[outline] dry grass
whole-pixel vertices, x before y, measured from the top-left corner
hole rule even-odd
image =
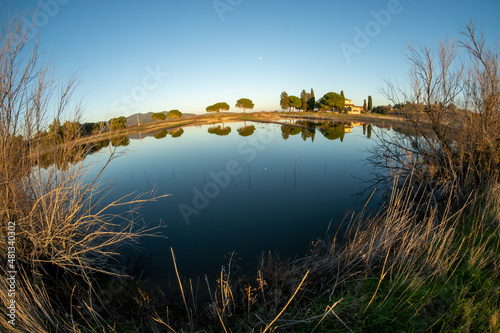
[[[157,227],[149,227],[136,221],[138,208],[143,201],[162,198],[151,193],[141,195],[132,195],[105,205],[101,204],[107,189],[99,180],[104,169],[117,155],[112,150],[109,160],[93,179],[89,179],[89,171],[80,160],[92,147],[79,148],[73,133],[63,130],[60,137],[54,133],[52,142],[41,134],[55,118],[57,123],[66,115],[77,118],[80,112],[79,103],[71,103],[76,80],[71,78],[66,84],[61,84],[50,75],[50,63],[44,62],[36,43],[30,48],[29,31],[24,31],[20,19],[15,19],[3,28],[0,40],[0,206],[1,233],[0,256],[7,259],[7,241],[8,221],[15,222],[15,255],[16,285],[15,298],[8,296],[7,271],[12,270],[5,264],[0,268],[2,292],[0,297],[4,305],[11,300],[16,300],[16,326],[9,325],[6,307],[2,307],[0,321],[2,327],[21,332],[84,331],[102,320],[105,311],[96,279],[103,276],[125,277],[124,271],[116,263],[122,246],[137,244],[139,237],[154,234]],[[52,157],[53,164],[44,168],[48,154]],[[111,213],[118,205],[123,213],[118,215]],[[47,144],[53,148],[47,153]],[[97,312],[98,307],[104,311]]]

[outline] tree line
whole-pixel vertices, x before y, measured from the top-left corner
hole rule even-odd
[[[314,90],[311,88],[310,94],[303,90],[301,91],[300,97],[288,94],[285,90],[280,94],[280,105],[283,110],[294,111],[300,110],[304,112],[329,111],[343,112],[345,108],[345,96],[343,90],[339,93],[331,92],[326,93],[323,97],[316,101]],[[363,112],[371,112],[372,108],[372,97],[368,95],[368,105],[365,99],[364,101]]]

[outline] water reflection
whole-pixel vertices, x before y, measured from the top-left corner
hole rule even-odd
[[[335,140],[340,139],[341,142],[343,142],[344,137],[346,133],[346,128],[344,124],[340,123],[336,124],[332,122],[333,123],[326,123],[322,125],[319,129],[319,130],[323,135],[326,138],[330,140]]]
[[[119,136],[113,137],[111,140],[111,145],[114,147],[128,146],[130,144],[130,140],[127,135],[121,135]]]
[[[92,143],[88,143],[77,145],[64,145],[57,149],[48,149],[47,151],[40,155],[39,164],[41,167],[46,169],[53,165],[55,165],[58,169],[65,170],[70,166],[83,160],[87,155],[98,152],[102,149],[109,146],[111,140],[108,139],[104,140],[100,140]]]
[[[240,136],[244,137],[251,136],[255,131],[255,126],[253,125],[247,126],[246,122],[244,122],[244,126],[240,128],[237,129],[238,132]]]
[[[215,125],[212,127],[208,128],[208,133],[213,134],[215,134],[219,136],[227,136],[231,131],[231,127],[225,127],[223,122],[221,127],[220,125],[216,126]]]
[[[301,133],[302,129],[301,128],[297,126],[293,126],[283,125],[281,128],[282,133],[282,137],[284,140],[288,140],[289,137],[292,136],[296,135]]]
[[[174,138],[178,138],[181,137],[184,132],[184,130],[182,127],[178,127],[169,131],[167,130],[166,129],[159,132],[154,133],[153,136],[156,139],[162,139],[166,137],[167,135],[171,135],[173,139]]]
[[[371,133],[372,125],[358,122],[352,122],[314,121],[297,120],[290,125],[281,125],[282,137],[285,141],[291,136],[300,134],[304,142],[310,137],[313,143],[314,141],[316,129],[327,139],[332,140],[340,139],[342,143],[347,133],[352,133],[353,128],[363,126],[363,135],[366,135],[369,140],[371,137]],[[368,125],[368,134],[366,134],[366,129]]]
[[[210,277],[219,271],[224,255],[235,250],[242,259],[241,268],[248,273],[262,251],[278,250],[283,257],[293,256],[307,252],[308,242],[324,235],[331,220],[332,228],[343,220],[346,210],[363,208],[365,202],[353,196],[365,186],[357,177],[367,179],[371,174],[363,163],[369,155],[364,151],[374,146],[373,140],[368,140],[369,124],[341,122],[314,122],[301,120],[285,124],[272,124],[236,122],[186,127],[182,129],[130,136],[130,145],[117,150],[128,152],[116,163],[111,163],[105,171],[103,181],[112,181],[113,191],[106,199],[111,200],[133,192],[143,193],[154,187],[159,194],[167,193],[172,194],[166,200],[145,203],[141,214],[145,221],[164,221],[168,226],[164,234],[168,238],[148,239],[141,246],[152,256],[151,267],[156,273],[150,280],[161,284],[171,273],[171,256],[161,254],[174,247],[181,273],[194,277],[206,274]],[[104,152],[89,156],[86,162],[96,167],[107,158]],[[176,140],[165,139],[168,135],[183,135]],[[377,203],[375,195],[370,203]],[[186,224],[186,214],[191,222]]]
[[[172,138],[180,138],[185,132],[184,128],[180,127],[171,130],[165,129],[159,132],[149,133],[144,133],[116,136],[110,139],[102,140],[73,147],[70,149],[58,150],[54,157],[54,152],[50,151],[42,155],[40,164],[45,168],[53,164],[60,168],[65,168],[69,165],[79,162],[88,155],[99,151],[110,144],[113,147],[124,147],[129,146],[131,137],[133,139],[139,138],[141,140],[151,136],[159,140],[166,138],[169,134]],[[363,127],[362,133],[369,140],[372,135],[372,125],[358,122],[344,122],[322,121],[298,120],[286,120],[290,123],[281,126],[281,138],[286,141],[292,136],[300,135],[303,141],[309,140],[314,143],[317,129],[327,140],[339,140],[343,142],[346,135],[352,133],[354,127]],[[218,124],[213,124],[207,129],[208,133],[220,136],[228,136],[231,132],[231,127],[223,123]],[[255,133],[256,129],[255,125],[248,125],[247,122],[243,122],[243,126],[237,128],[238,134],[242,137],[247,137],[251,136]]]
[[[165,129],[159,132],[149,133],[142,133],[116,136],[110,139],[101,140],[72,147],[69,149],[58,149],[55,153],[52,149],[41,156],[40,163],[42,167],[46,168],[53,164],[59,168],[63,169],[84,159],[87,155],[98,152],[103,148],[109,146],[110,143],[112,147],[126,147],[130,145],[132,139],[145,139],[151,136],[159,140],[166,138],[169,134],[172,138],[180,138],[185,132],[184,128],[179,127],[171,130]],[[320,132],[325,139],[344,141],[345,136],[353,132],[353,128],[362,127],[362,133],[367,139],[371,139],[372,133],[372,125],[358,122],[344,122],[322,121],[298,120],[288,120],[287,124],[281,126],[281,136],[283,140],[287,141],[290,137],[300,135],[303,141],[310,139],[311,142],[315,142],[316,130]],[[220,136],[228,136],[231,132],[231,127],[223,123],[218,124],[213,124],[207,129],[208,133]],[[241,126],[236,129],[240,137],[246,137],[252,136],[256,131],[256,125],[247,125],[247,122],[243,122]]]
[[[177,138],[182,137],[180,136],[184,133],[184,129],[181,127],[174,129],[169,132],[169,133],[172,137],[173,138]]]
[[[168,133],[167,129],[162,131],[154,133],[154,138],[157,139],[161,139],[166,137]]]

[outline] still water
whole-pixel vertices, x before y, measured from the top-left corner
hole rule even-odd
[[[144,205],[140,212],[144,221],[162,221],[167,227],[161,231],[167,238],[147,238],[140,244],[147,258],[151,281],[160,284],[174,273],[170,247],[174,249],[180,274],[194,278],[205,275],[215,276],[228,261],[227,257],[233,250],[244,272],[253,274],[260,254],[277,250],[281,258],[300,257],[307,253],[312,242],[324,236],[330,223],[330,231],[334,230],[349,212],[361,210],[366,201],[357,195],[367,185],[362,181],[370,178],[370,167],[366,160],[375,144],[371,133],[382,129],[357,123],[328,123],[324,124],[302,123],[306,128],[272,124],[242,122],[188,127],[169,133],[165,131],[131,136],[127,146],[118,148],[124,155],[115,160],[106,168],[103,178],[113,189],[108,201],[133,192],[140,193],[156,188],[157,194],[169,193],[168,197]],[[94,173],[109,155],[109,150],[104,149],[87,157],[85,162],[93,167]],[[371,201],[372,208],[381,200],[377,193]]]

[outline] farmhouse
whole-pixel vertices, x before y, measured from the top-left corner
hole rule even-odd
[[[363,111],[363,107],[361,106],[355,106],[352,101],[353,100],[347,99],[345,99],[345,107],[344,112],[348,114],[359,114]]]

